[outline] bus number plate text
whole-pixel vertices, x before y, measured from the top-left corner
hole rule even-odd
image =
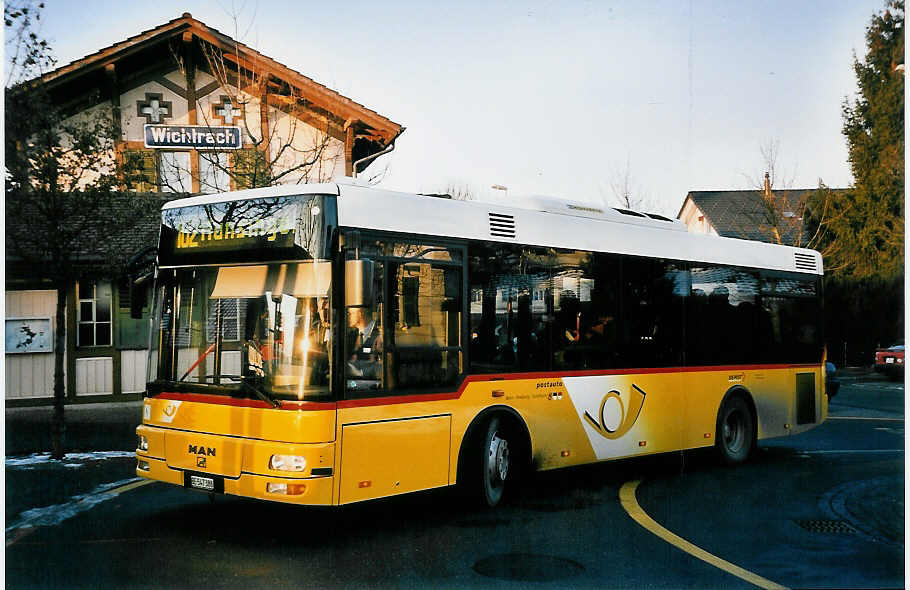
[[[209,491],[214,491],[215,487],[215,483],[213,479],[209,477],[203,477],[194,475],[190,475],[190,487],[197,489]]]
[[[214,493],[224,493],[224,479],[218,476],[212,476],[201,473],[184,472],[184,487]]]

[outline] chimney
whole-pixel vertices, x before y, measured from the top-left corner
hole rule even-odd
[[[764,185],[763,192],[766,197],[770,198],[771,194],[771,184],[769,174],[767,171],[764,176]]]

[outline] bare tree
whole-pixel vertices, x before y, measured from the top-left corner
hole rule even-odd
[[[608,181],[609,194],[605,197],[603,187],[601,191],[601,198],[606,206],[611,202],[619,208],[636,211],[655,212],[661,208],[651,197],[648,191],[636,182],[632,169],[631,158],[628,155],[624,166],[615,165],[610,174]]]
[[[129,181],[130,170],[120,167],[114,151],[115,135],[109,112],[100,111],[82,116],[67,116],[53,102],[38,77],[54,64],[49,45],[33,30],[42,6],[26,2],[5,6],[5,25],[16,45],[8,50],[13,57],[4,96],[5,112],[5,237],[7,272],[49,280],[57,295],[54,329],[54,356],[52,442],[52,458],[62,458],[64,454],[64,371],[66,344],[66,292],[77,280],[115,276],[132,253],[116,247],[118,239],[136,232],[135,226],[160,206],[153,199],[134,199],[119,192],[118,188]]]
[[[776,139],[769,139],[759,146],[761,172],[754,174],[744,174],[750,189],[755,191],[759,196],[753,208],[740,213],[739,229],[745,235],[757,230],[772,243],[809,248],[823,248],[823,256],[837,248],[836,242],[829,239],[828,226],[840,213],[835,211],[833,193],[819,177],[817,189],[793,189],[795,172],[791,170],[784,171],[780,161],[780,142]]]
[[[337,165],[343,155],[341,142],[333,141],[329,131],[329,119],[310,106],[300,89],[269,75],[258,57],[242,50],[241,43],[235,39],[233,47],[226,49],[204,40],[199,41],[206,68],[220,86],[215,93],[221,96],[222,119],[240,127],[243,141],[248,148],[234,151],[199,150],[200,165],[195,173],[189,164],[164,157],[157,163],[159,184],[167,190],[175,192],[192,192],[191,182],[196,181],[201,192],[219,192],[237,188],[249,188],[282,184],[328,181],[335,175]],[[198,124],[210,127],[223,124],[216,120],[212,109],[197,108]],[[172,55],[180,71],[186,73],[186,65],[180,51],[172,46]],[[236,13],[233,17],[236,32],[240,29]]]
[[[474,200],[474,190],[465,182],[451,181],[446,185],[445,193],[451,196],[452,199],[457,200]]]

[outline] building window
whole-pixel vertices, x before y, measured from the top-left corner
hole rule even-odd
[[[237,190],[253,188],[262,183],[265,179],[265,162],[259,151],[254,148],[243,148],[245,149],[235,150],[232,154],[234,183]]]
[[[411,327],[420,325],[419,316],[419,277],[415,276],[403,276],[401,279],[401,294],[404,326]]]
[[[110,346],[112,342],[111,310],[112,290],[109,282],[86,282],[77,284],[77,297],[78,301],[77,314],[77,345],[82,347],[103,346]]]
[[[192,191],[192,179],[190,165],[190,152],[169,152],[163,151],[159,153],[159,182],[161,192],[187,193]]]
[[[218,311],[220,305],[221,317],[222,342],[235,342],[240,340],[240,335],[242,332],[241,319],[239,311],[239,304],[240,300],[235,298],[225,298],[210,301],[206,326],[207,330],[207,338],[208,342],[214,342],[217,331],[218,321]]]
[[[123,157],[124,168],[127,176],[127,185],[129,190],[137,192],[151,192],[157,190],[158,180],[158,170],[156,153],[151,150],[125,150]]]
[[[199,152],[199,171],[200,193],[214,193],[230,191],[230,175],[228,171],[229,163],[227,152]]]

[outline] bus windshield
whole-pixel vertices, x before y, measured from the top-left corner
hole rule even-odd
[[[330,396],[331,323],[330,316],[331,263],[322,259],[296,263],[169,269],[161,270],[155,299],[149,369],[150,391],[180,391],[227,394],[233,396],[267,399],[324,400]]]

